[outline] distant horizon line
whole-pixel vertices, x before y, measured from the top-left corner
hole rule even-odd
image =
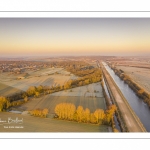
[[[150,57],[150,53],[149,55],[48,55],[50,56],[46,55],[41,55],[43,56],[39,55],[28,55],[22,56],[24,55],[16,56],[7,56],[3,55],[5,56],[0,56],[0,59],[5,58],[33,58],[38,57],[36,58],[41,58],[50,57],[48,58],[57,57],[97,57],[95,56],[100,57],[98,56],[103,57]]]

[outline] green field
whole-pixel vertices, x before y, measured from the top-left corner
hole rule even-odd
[[[103,125],[99,126],[99,125],[90,124],[73,122],[69,121],[59,120],[50,118],[46,118],[34,117],[28,115],[24,115],[12,113],[6,112],[1,112],[0,115],[1,116],[1,120],[7,120],[9,116],[12,119],[16,119],[18,116],[18,119],[22,119],[23,117],[23,122],[22,124],[14,123],[8,124],[4,124],[0,123],[0,132],[108,132],[108,128],[110,128],[110,127]],[[15,127],[13,128],[4,128],[4,126],[7,127]],[[24,128],[15,128],[16,126],[22,127]]]

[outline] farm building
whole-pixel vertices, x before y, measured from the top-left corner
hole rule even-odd
[[[18,80],[26,78],[24,77],[17,77]]]

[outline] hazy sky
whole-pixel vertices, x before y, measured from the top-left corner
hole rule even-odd
[[[82,55],[122,55],[150,55],[150,19],[146,18],[109,18],[0,18],[0,56],[13,55],[77,55],[75,54]]]

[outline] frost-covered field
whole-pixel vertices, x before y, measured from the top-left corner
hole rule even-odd
[[[47,95],[43,96],[39,98],[35,98],[17,108],[17,110],[25,111],[28,110],[32,110],[37,108],[41,108],[42,109],[47,108],[49,109],[49,113],[54,113],[55,106],[58,104],[63,102],[72,103],[77,107],[80,105],[85,109],[85,108],[89,108],[91,112],[93,112],[97,109],[99,108],[102,109],[106,109],[105,98],[103,97],[102,90],[100,84],[101,83],[94,83],[89,85],[75,88],[66,91],[62,91]],[[96,90],[98,93],[93,92]],[[96,93],[98,95],[95,97]]]
[[[108,130],[109,126],[103,125],[100,126],[98,125],[83,123],[74,122],[61,120],[54,119],[50,117],[49,118],[45,118],[35,117],[28,115],[24,115],[12,113],[6,112],[1,112],[1,119],[3,120],[7,120],[8,118],[8,117],[15,120],[16,118],[21,119],[23,118],[23,122],[22,124],[18,124],[14,123],[8,124],[0,125],[0,132],[109,132]],[[6,126],[10,126],[11,128],[6,128]],[[15,128],[12,128],[13,126]],[[4,127],[5,125],[5,129]]]
[[[134,81],[136,82],[150,93],[150,69],[145,68],[129,67],[121,66],[117,66],[118,69],[122,69],[126,74],[130,76],[133,80]]]
[[[26,91],[30,86],[37,86],[41,85],[46,86],[50,86],[54,85],[54,86],[58,85],[62,85],[67,81],[70,79],[76,79],[77,77],[69,72],[66,71],[62,68],[49,68],[47,69],[43,69],[39,71],[30,71],[29,70],[28,75],[25,76],[24,74],[17,75],[6,73],[1,73],[0,76],[0,85],[1,83],[0,90],[0,94],[6,96],[7,96],[7,93],[12,94],[13,94],[17,91],[24,90],[22,91]],[[23,76],[25,78],[19,80],[16,78]]]
[[[79,87],[67,90],[58,92],[51,94],[53,96],[77,96],[92,97],[103,97],[102,88],[100,84],[101,83],[95,83],[91,84],[84,86]]]

